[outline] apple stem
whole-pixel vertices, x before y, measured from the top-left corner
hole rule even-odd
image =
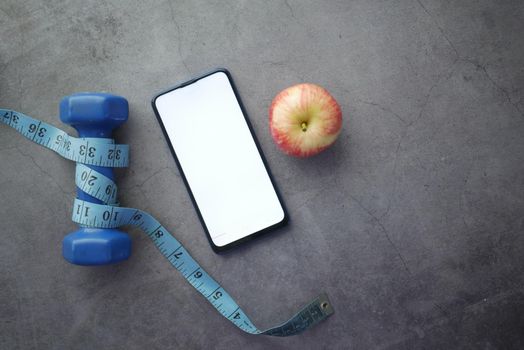
[[[305,132],[307,129],[307,122],[302,122],[301,127],[303,132]]]

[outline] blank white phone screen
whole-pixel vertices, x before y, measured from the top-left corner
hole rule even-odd
[[[213,243],[217,246],[221,247],[280,222],[284,219],[284,211],[254,141],[227,75],[223,72],[216,72],[195,82],[168,92],[156,98],[155,105],[190,188]]]

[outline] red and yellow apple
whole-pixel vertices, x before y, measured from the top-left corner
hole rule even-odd
[[[342,125],[342,113],[339,105],[326,89],[314,84],[306,83],[292,86],[282,91],[273,99],[269,111],[269,121],[271,134],[274,140],[281,150],[290,155],[301,157],[307,157],[317,154],[330,146],[336,139],[340,133]]]

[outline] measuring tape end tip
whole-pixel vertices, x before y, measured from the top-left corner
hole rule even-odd
[[[328,316],[332,315],[334,313],[334,309],[326,293],[322,293],[322,294],[318,296],[317,301],[318,299],[318,304],[325,315]]]

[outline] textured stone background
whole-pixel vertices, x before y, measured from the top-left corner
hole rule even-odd
[[[28,1],[4,0],[0,3],[0,105],[24,112],[71,131],[56,118],[60,97],[78,91],[108,91],[125,96],[130,101],[130,120],[115,134],[118,140],[132,145],[132,166],[118,173],[122,204],[148,210],[170,228],[202,265],[226,287],[260,328],[283,321],[320,291],[327,291],[337,312],[330,320],[300,336],[284,339],[247,336],[223,319],[180,277],[141,232],[130,228],[135,250],[130,260],[110,267],[88,268],[70,265],[61,258],[61,239],[76,228],[69,218],[74,195],[73,164],[26,140],[5,126],[0,126],[0,223],[0,349],[413,349],[524,349],[524,215],[524,5],[522,1],[441,1],[419,0],[383,1],[117,1],[101,2],[77,0]],[[212,253],[149,104],[154,93],[218,66],[230,68],[292,218],[289,226],[221,257]],[[278,152],[268,132],[267,111],[272,97],[286,86],[306,81],[322,84],[340,101],[344,115],[344,130],[335,146],[312,159],[293,159]]]

